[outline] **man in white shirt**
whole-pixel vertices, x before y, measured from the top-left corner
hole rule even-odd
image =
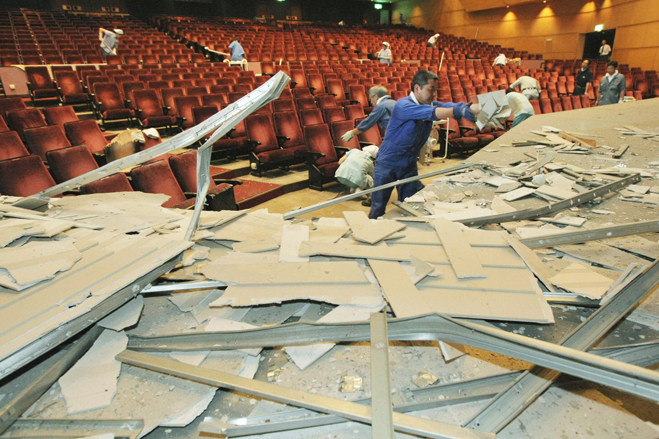
[[[505,54],[501,53],[494,59],[492,66],[504,66],[506,65],[508,61]]]
[[[522,93],[530,100],[539,99],[540,87],[539,83],[536,79],[532,78],[530,73],[526,73],[525,75],[517,79],[510,87],[514,89],[519,86]]]
[[[119,40],[124,33],[121,29],[113,29],[113,32],[103,28],[99,28],[99,39],[101,42],[100,48],[103,56],[117,55],[117,48],[119,44]]]
[[[611,46],[607,44],[606,40],[603,40],[602,43],[601,47],[599,49],[599,55],[600,59],[607,60],[608,62],[611,52]]]
[[[506,91],[506,97],[509,106],[514,117],[512,126],[513,128],[522,122],[535,114],[533,107],[525,95],[517,92],[512,88],[508,88]]]
[[[428,39],[427,46],[428,47],[434,48],[440,35],[441,34],[437,33],[436,34],[432,36]]]
[[[392,53],[390,49],[390,46],[388,42],[383,42],[381,46],[382,46],[382,49],[376,54],[376,58],[380,60],[380,63],[384,64],[391,65],[392,61]]]

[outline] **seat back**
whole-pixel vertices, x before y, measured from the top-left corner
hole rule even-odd
[[[16,131],[23,140],[25,139],[24,132],[26,129],[38,127],[47,125],[42,113],[38,109],[30,108],[30,109],[11,111],[7,113],[7,121],[8,125],[12,130]]]
[[[194,126],[194,120],[192,108],[202,105],[198,96],[178,96],[174,98],[174,104],[177,113],[179,117],[185,118],[182,124],[182,128],[187,129]]]
[[[33,67],[25,67],[25,70],[28,77],[28,81],[30,85],[31,90],[54,90],[55,88],[53,84],[53,81],[48,70],[47,66],[35,66]]]
[[[22,110],[27,109],[27,107],[21,98],[4,98],[0,99],[0,112],[2,116],[6,119],[7,113],[11,111]]]
[[[0,132],[6,132],[11,130],[9,128],[5,121],[4,117],[0,115]]]
[[[39,156],[45,161],[47,161],[47,152],[50,151],[65,148],[71,146],[71,144],[67,138],[61,126],[57,125],[51,125],[42,127],[32,128],[25,131],[25,143],[30,152]]]
[[[278,99],[272,102],[273,104],[274,112],[281,112],[296,111],[297,109],[293,100],[284,100]]]
[[[382,138],[379,129],[378,125],[376,124],[366,131],[358,135],[360,141],[370,143],[375,145],[379,147],[382,142]]]
[[[195,193],[197,192],[197,174],[196,170],[197,160],[197,150],[193,150],[182,154],[176,154],[169,157],[169,164],[174,175],[181,188],[184,192]],[[210,188],[217,186],[212,179],[210,179]]]
[[[589,96],[584,94],[585,95],[581,95],[581,102],[582,108],[589,108],[590,106],[590,101]]]
[[[60,149],[48,151],[46,155],[52,176],[58,184],[92,171],[98,168],[97,162],[87,148],[83,145],[73,146]]]
[[[64,128],[67,137],[72,145],[84,145],[89,149],[92,154],[97,153],[103,153],[105,147],[108,143],[96,121],[91,119],[81,121],[65,123]]]
[[[132,92],[133,107],[139,110],[138,115],[139,119],[142,120],[152,117],[159,116],[165,116],[155,91],[156,90],[148,89],[139,89]]]
[[[314,159],[314,164],[319,165],[338,161],[338,157],[330,133],[328,126],[325,124],[317,124],[319,125],[304,126],[304,134],[307,151],[312,152],[321,153],[325,155]]]
[[[350,99],[359,102],[362,107],[369,107],[370,105],[365,89],[364,85],[351,85],[349,88]]]
[[[28,155],[20,157],[0,161],[0,194],[12,196],[27,197],[47,189],[56,184],[40,157],[36,155]]]
[[[534,113],[537,115],[542,113],[539,100],[535,99],[534,100],[530,100],[530,102],[534,109]]]
[[[323,109],[324,117],[325,122],[329,124],[333,123],[333,122],[346,120],[344,108],[339,106],[329,107]]]
[[[572,104],[572,100],[570,96],[561,96],[560,100],[561,100],[562,107],[564,111],[572,110],[573,108]]]
[[[134,108],[134,103],[132,102],[133,98],[132,95],[133,91],[137,90],[141,90],[145,89],[144,83],[140,81],[128,81],[121,84],[124,101],[125,100],[131,101],[130,107]]]
[[[205,107],[209,105],[214,106],[219,110],[220,110],[224,107],[229,104],[226,94],[220,93],[212,93],[210,94],[206,94],[202,95],[202,103]]]
[[[540,105],[542,109],[542,113],[544,114],[553,113],[551,102],[549,99],[540,99]]]
[[[106,82],[104,83],[97,83],[93,85],[93,88],[95,96],[95,101],[99,103],[100,111],[103,112],[110,110],[124,109],[126,108],[118,87],[115,83]]]
[[[168,114],[172,116],[176,116],[177,114],[176,107],[174,101],[176,97],[184,96],[184,92],[182,88],[165,88],[160,91],[162,99],[162,102],[165,107],[170,107]]]
[[[104,193],[121,192],[131,192],[133,189],[127,177],[122,173],[118,173],[113,175],[112,175],[81,186],[80,190],[82,194]]]
[[[59,107],[46,107],[43,109],[43,113],[48,124],[49,125],[58,125],[63,128],[64,123],[78,121],[79,119],[72,106],[63,106]]]
[[[18,135],[15,131],[8,131],[0,133],[0,160],[3,160],[30,155],[28,151]]]
[[[77,73],[72,71],[55,71],[54,75],[57,85],[61,90],[62,95],[80,94],[84,93],[83,88]]]
[[[302,145],[305,143],[303,133],[298,119],[296,113],[291,111],[292,112],[276,112],[273,114],[276,133],[281,136],[290,138],[283,144],[284,148]]]
[[[278,142],[274,129],[272,119],[270,115],[261,113],[262,114],[253,114],[245,118],[245,128],[247,137],[249,140],[259,142],[260,144],[254,147],[254,152],[258,154],[265,152],[279,149]]]
[[[340,79],[328,79],[327,82],[328,93],[334,95],[338,99],[345,99],[346,95],[343,85],[343,81]]]
[[[144,164],[131,170],[130,174],[132,183],[136,190],[148,193],[165,194],[171,198],[162,204],[163,207],[173,207],[177,204],[187,200],[185,195],[177,181],[168,162],[164,160],[159,160],[155,162]]]
[[[218,112],[218,108],[213,105],[205,105],[199,106],[192,107],[193,121],[195,125],[196,125],[206,120]]]
[[[561,101],[559,98],[555,97],[556,98],[551,98],[551,101],[553,112],[559,112],[563,111]]]
[[[322,116],[321,110],[318,108],[312,108],[308,109],[300,109],[299,112],[301,125],[304,127],[307,126],[325,123]]]
[[[332,95],[322,95],[324,96],[319,96],[316,98],[318,103],[318,107],[322,109],[324,108],[337,106],[336,98]]]
[[[348,105],[345,107],[346,117],[349,120],[355,121],[357,119],[365,117],[365,114],[362,106],[357,104],[352,104],[354,105]]]
[[[350,141],[345,141],[341,139],[342,135],[348,131],[353,129],[355,126],[353,121],[344,120],[330,123],[331,133],[332,137],[334,141],[334,145],[336,145],[352,149],[361,149],[359,141],[357,137],[353,137]]]

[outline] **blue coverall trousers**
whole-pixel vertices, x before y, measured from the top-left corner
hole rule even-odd
[[[389,163],[376,161],[374,172],[374,187],[382,185],[406,178],[413,177],[418,175],[418,170],[416,160],[406,163]],[[372,193],[371,208],[368,218],[375,219],[384,215],[387,204],[392,194],[393,188],[383,189]],[[419,189],[417,182],[411,182],[396,187],[398,194],[398,200],[402,202],[406,198],[415,194]]]

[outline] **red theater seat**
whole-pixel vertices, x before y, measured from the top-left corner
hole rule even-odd
[[[12,196],[27,197],[35,194],[54,186],[56,184],[48,170],[39,156],[35,155],[29,155],[0,161],[0,194]]]

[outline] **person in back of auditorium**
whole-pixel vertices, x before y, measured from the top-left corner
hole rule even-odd
[[[110,31],[101,27],[99,30],[99,36],[101,52],[104,57],[117,54],[117,50],[119,43],[120,38],[125,34],[121,29],[113,29],[113,31]]]
[[[601,45],[599,49],[599,55],[600,59],[608,61],[610,56],[611,50],[611,46],[607,44],[606,40],[603,40]]]
[[[438,39],[440,35],[441,34],[437,33],[436,34],[432,36],[428,39],[427,46],[428,47],[434,48],[436,46]]]
[[[383,42],[381,46],[382,48],[381,50],[376,53],[376,58],[380,60],[380,63],[384,64],[391,65],[392,61],[392,53],[390,49],[390,46],[388,42]]]
[[[525,75],[517,79],[514,83],[510,85],[510,88],[514,89],[519,86],[522,94],[530,100],[539,99],[540,89],[540,85],[536,79],[532,78],[530,73],[526,73]]]
[[[493,60],[492,66],[504,66],[507,64],[508,60],[505,54],[501,53]]]
[[[374,107],[367,117],[358,124],[357,127],[344,133],[341,138],[345,141],[350,141],[353,137],[362,133],[368,130],[375,125],[378,124],[381,134],[384,134],[390,121],[391,115],[397,102],[389,96],[387,88],[381,85],[377,85],[369,88],[369,100]]]
[[[590,86],[592,86],[593,76],[593,71],[589,68],[590,64],[590,59],[584,59],[582,63],[581,69],[577,72],[575,80],[575,86],[574,90],[573,95],[582,95],[587,94]]]
[[[612,61],[607,64],[607,74],[601,79],[597,102],[596,105],[600,106],[618,103],[623,101],[626,89],[626,80],[624,76],[617,71],[618,61]]]
[[[533,107],[528,98],[524,94],[516,92],[514,88],[511,87],[506,90],[506,96],[509,106],[514,117],[512,127],[514,127],[535,114]]]
[[[242,62],[245,58],[245,52],[242,46],[238,37],[233,37],[231,42],[228,47],[231,53],[229,62],[233,63],[234,62]]]
[[[467,103],[438,102],[434,100],[439,84],[439,79],[437,75],[427,70],[420,70],[414,76],[412,82],[412,90],[409,96],[399,99],[394,107],[385,138],[380,146],[374,172],[374,183],[376,187],[402,179],[418,176],[417,160],[420,150],[425,144],[433,127],[433,122],[449,117],[459,118],[464,117],[474,122],[476,114]],[[384,215],[393,187],[372,193],[372,204],[369,217],[374,219]],[[397,186],[398,200],[403,201],[418,191],[418,181]]]

